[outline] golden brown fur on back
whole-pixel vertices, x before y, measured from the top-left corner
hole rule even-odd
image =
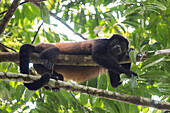
[[[72,80],[78,82],[83,82],[95,77],[107,70],[99,66],[76,66],[56,65],[55,67],[55,71],[60,74],[64,76],[64,80]],[[91,40],[87,41],[77,42],[72,42],[56,43],[52,44],[52,43],[45,44],[45,43],[38,45],[41,47],[43,47],[43,49],[47,49],[49,47],[53,45],[59,49],[61,55],[62,54],[79,55],[90,55],[92,54],[92,50],[95,44],[95,40]]]
[[[76,42],[72,42],[58,43],[53,44],[58,48],[59,48],[61,54],[72,54],[81,55],[79,54],[84,55],[86,55],[91,54],[92,48],[95,42],[94,40],[90,40],[88,41]]]
[[[83,82],[95,77],[99,75],[100,74],[101,74],[107,70],[99,66],[93,66],[95,67],[87,66],[55,66],[55,71],[58,73],[63,75],[64,76],[64,80],[72,80],[78,82]]]
[[[83,82],[95,77],[103,73],[105,69],[99,66],[68,66],[55,66],[55,71],[58,73],[63,75],[64,76],[64,80],[72,80],[78,82]],[[59,48],[61,54],[67,54],[84,55],[91,55],[92,53],[92,49],[95,43],[95,40],[88,40],[90,41],[74,42],[59,43],[53,44],[58,48]]]

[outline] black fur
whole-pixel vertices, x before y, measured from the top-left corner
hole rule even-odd
[[[40,53],[40,60],[45,61],[46,61],[43,65],[39,64],[35,64],[33,65],[38,74],[42,75],[40,79],[36,80],[32,83],[24,83],[25,86],[30,90],[36,90],[42,87],[47,83],[48,83],[50,78],[52,78],[56,80],[63,80],[63,76],[60,74],[56,73],[53,69],[54,64],[53,63],[54,59],[59,55],[59,49],[54,46],[47,48],[49,49],[39,48],[32,46],[34,45],[28,44],[23,44],[25,45],[21,46],[19,54],[20,64],[20,72],[24,74],[29,74],[29,67],[30,59],[33,51],[34,52]],[[54,90],[60,90],[57,88],[51,88]],[[37,50],[42,50],[42,52],[40,51],[37,52]],[[46,86],[46,89],[48,89],[48,86]]]
[[[30,60],[32,53],[33,52],[35,47],[33,45],[29,44],[23,44],[25,45],[21,46],[19,53],[20,68],[20,72],[24,74],[29,74],[29,66]]]
[[[128,57],[127,55],[129,54],[128,50],[128,46],[129,44],[128,40],[123,37],[119,35],[113,35],[110,39],[98,40],[97,39],[96,45],[95,45],[93,50],[92,51],[92,57],[94,61],[103,67],[107,69],[108,69],[108,71],[111,83],[113,87],[116,87],[121,84],[120,79],[120,74],[123,73],[124,73],[130,77],[133,75],[137,76],[137,74],[131,71],[130,70],[131,63],[124,64],[120,65],[118,62],[122,60],[126,57]],[[115,50],[118,46],[120,50]],[[115,44],[114,41],[117,41]],[[112,48],[114,49],[111,49]]]

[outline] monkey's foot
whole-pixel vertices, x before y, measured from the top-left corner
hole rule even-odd
[[[60,80],[64,81],[64,79],[63,75],[60,74],[54,71],[53,72],[51,76],[51,78],[56,80]]]

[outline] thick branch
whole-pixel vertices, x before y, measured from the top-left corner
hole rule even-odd
[[[16,10],[20,2],[20,0],[14,0],[10,7],[9,7],[7,12],[3,19],[2,20],[0,26],[0,35],[3,33],[8,23]]]
[[[65,65],[82,66],[97,66],[99,65],[95,63],[92,59],[91,55],[60,55],[58,56],[60,57],[56,58],[55,63],[57,65]],[[19,55],[18,53],[6,52],[0,52],[0,62],[12,62],[19,63]],[[43,63],[39,61],[39,55],[35,53],[34,53],[31,58],[31,63],[34,63],[41,64]],[[170,56],[170,49],[166,49],[164,50],[160,50],[156,51],[155,55],[165,54],[169,54]],[[142,61],[146,60],[149,56],[145,56],[144,58],[143,56],[141,60],[141,57],[137,57],[137,61]],[[120,62],[120,64],[129,63],[131,62],[130,59],[124,59],[124,60]]]
[[[53,62],[57,65],[66,65],[81,66],[97,66],[99,65],[95,63],[92,59],[91,55],[59,55],[58,59],[57,57],[56,60]],[[0,52],[0,62],[12,62],[19,63],[19,55],[18,53],[10,52]],[[42,62],[40,62],[39,57],[39,55],[35,53],[34,52],[31,58],[31,63],[42,64]],[[129,60],[125,59],[127,60],[125,60],[119,63],[127,63],[131,61]]]
[[[170,103],[167,102],[163,102],[154,100],[147,98],[138,96],[134,96],[120,93],[116,92],[108,91],[101,89],[94,88],[81,85],[73,84],[75,83],[70,83],[62,81],[57,81],[53,79],[51,79],[48,84],[49,85],[53,87],[57,87],[64,90],[78,92],[78,93],[82,93],[94,96],[105,98],[113,100],[119,101],[130,104],[146,106],[147,107],[151,107],[163,110],[170,110]],[[34,80],[39,79],[39,76],[28,75],[15,73],[6,73],[0,72],[0,80],[10,81],[14,81],[26,83],[31,82]]]

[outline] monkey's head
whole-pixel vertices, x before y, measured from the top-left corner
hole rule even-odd
[[[108,44],[109,42],[109,46],[111,49],[111,53],[115,55],[119,55],[124,54],[128,51],[128,47],[129,43],[127,39],[120,35],[116,34],[114,35],[109,39]]]

